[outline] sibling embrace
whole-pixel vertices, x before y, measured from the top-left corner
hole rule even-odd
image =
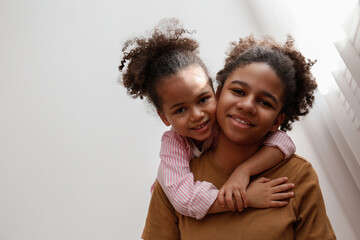
[[[198,43],[190,37],[191,33],[177,25],[177,21],[169,21],[164,29],[159,25],[150,38],[134,38],[126,42],[123,49],[123,58],[119,69],[122,73],[122,83],[133,97],[146,98],[156,109],[161,120],[172,129],[163,134],[160,155],[161,159],[157,180],[152,187],[152,195],[142,239],[336,239],[326,213],[324,203],[316,174],[310,163],[295,154],[295,147],[290,138],[284,131],[291,129],[292,123],[308,113],[313,103],[316,83],[310,71],[313,62],[307,61],[294,47],[294,40],[289,36],[284,46],[268,36],[260,41],[251,36],[241,39],[236,43],[232,43],[223,68],[216,74],[217,88],[215,92],[212,81],[204,64],[198,55]]]

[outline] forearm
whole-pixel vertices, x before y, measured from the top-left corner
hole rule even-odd
[[[207,214],[211,214],[225,212],[232,211],[234,210],[231,210],[226,204],[223,208],[220,204],[218,200],[219,199],[216,199],[213,204],[210,208],[208,212],[207,213]],[[236,206],[236,203],[235,204]]]
[[[168,198],[176,210],[183,215],[188,216],[195,218],[200,219],[205,215],[217,197],[218,190],[211,183],[203,181],[198,181],[194,182],[194,177],[190,170],[190,168],[186,167],[177,172],[172,169],[162,168],[162,163],[159,169],[158,178],[159,182]]]
[[[184,140],[184,138],[171,131],[164,134],[161,147],[160,154],[161,161],[158,173],[158,180],[168,198],[176,210],[183,215],[199,219],[205,216],[209,209],[216,199],[218,194],[218,189],[212,184],[208,182],[194,181],[194,177],[190,169],[190,162],[193,155],[192,151]]]
[[[286,134],[286,132],[280,130],[276,130],[278,131],[269,134],[265,140],[263,144],[265,146],[269,146],[277,148],[285,155],[285,159],[289,158],[291,155],[295,153],[296,149],[296,147],[289,135]]]
[[[246,173],[250,176],[258,174],[274,166],[278,163],[285,158],[287,158],[295,152],[295,146],[293,142],[289,136],[285,132],[278,130],[269,134],[264,142],[264,146],[244,163],[240,165],[240,169]]]
[[[238,166],[235,171],[242,171],[246,173],[250,176],[252,176],[260,173],[274,166],[278,163],[284,159],[284,154],[278,149],[274,147],[263,146],[259,151],[252,156],[246,161]]]

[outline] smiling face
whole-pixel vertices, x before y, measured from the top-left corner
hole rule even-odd
[[[283,94],[283,87],[279,78],[272,68],[265,63],[253,63],[248,65],[239,67],[230,74],[222,88],[221,92],[218,98],[217,119],[219,125],[225,135],[233,142],[240,144],[262,144],[267,133],[276,131],[278,127],[284,119],[284,114],[279,114],[283,105],[281,101]]]
[[[157,91],[161,99],[162,105],[162,110],[157,112],[162,120],[167,126],[171,125],[178,134],[193,139],[195,143],[201,142],[210,137],[213,125],[216,121],[215,115],[216,107],[216,101],[213,89],[210,85],[208,77],[202,68],[197,65],[193,65],[182,70],[176,74],[162,80],[162,81],[157,88]]]

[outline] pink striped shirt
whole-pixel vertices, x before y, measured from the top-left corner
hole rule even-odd
[[[158,174],[157,178],[165,193],[176,210],[183,215],[200,219],[204,217],[216,199],[219,190],[212,184],[205,181],[198,181],[194,182],[194,177],[190,169],[189,163],[194,157],[198,157],[206,150],[216,145],[218,133],[218,128],[214,127],[212,137],[204,142],[201,153],[196,147],[191,140],[178,134],[172,129],[164,133],[162,138],[160,154],[161,162],[158,170]],[[284,131],[277,131],[266,138],[263,145],[278,147],[284,154],[286,159],[295,152],[295,146],[290,137]]]

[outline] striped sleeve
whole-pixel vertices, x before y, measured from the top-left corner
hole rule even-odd
[[[292,140],[284,131],[278,130],[277,131],[268,135],[263,144],[267,146],[276,147],[285,154],[285,159],[289,158],[291,155],[295,153],[296,148]]]
[[[159,168],[157,177],[159,182],[168,198],[174,207],[180,214],[200,219],[204,217],[211,206],[217,198],[218,190],[212,183],[199,181],[194,182],[194,176],[190,169],[189,163],[193,156],[192,150],[190,145],[185,138],[179,135],[175,131],[171,130],[163,134],[160,153],[161,162]]]

